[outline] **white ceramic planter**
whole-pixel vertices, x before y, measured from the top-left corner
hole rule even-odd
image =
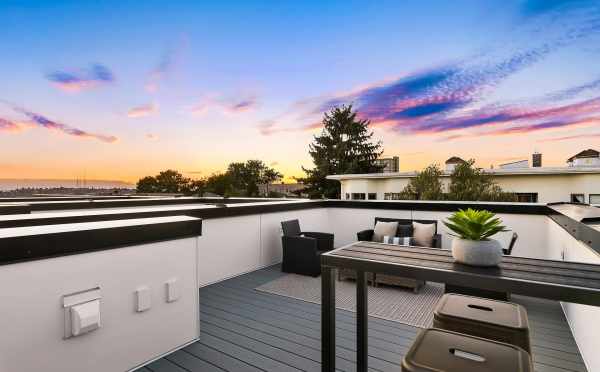
[[[497,266],[502,260],[503,253],[501,244],[496,240],[492,239],[480,241],[476,241],[457,238],[454,238],[452,244],[452,254],[456,262],[476,266]]]

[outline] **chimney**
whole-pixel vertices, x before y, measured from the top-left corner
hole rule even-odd
[[[535,152],[532,156],[532,167],[542,167],[542,154],[537,152]]]

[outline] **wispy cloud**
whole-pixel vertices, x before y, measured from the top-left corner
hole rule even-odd
[[[578,96],[583,93],[593,91],[600,89],[600,78],[581,84],[549,94],[547,98],[551,101],[558,101],[570,99],[574,98]]]
[[[127,112],[127,116],[131,118],[138,118],[150,116],[157,114],[159,110],[158,105],[154,103],[149,103],[151,104],[147,104],[138,106],[132,108]]]
[[[1,118],[0,119],[0,132],[16,132],[21,130],[23,127],[16,122],[9,120]]]
[[[151,133],[147,133],[145,136],[145,138],[151,141],[156,141],[160,138],[155,134]]]
[[[265,120],[257,126],[259,133],[265,136],[269,136],[274,134],[283,133],[307,132],[316,130],[322,128],[322,122],[316,122],[297,127],[286,127],[279,124],[275,121],[271,120]]]
[[[196,116],[200,116],[212,110],[227,114],[237,114],[252,111],[259,106],[259,101],[255,95],[243,95],[227,98],[214,94],[212,95],[207,95],[201,98],[197,103],[190,107],[189,111]]]
[[[537,142],[554,142],[572,140],[576,139],[578,140],[592,138],[598,138],[600,137],[600,133],[585,133],[587,134],[582,134],[566,136],[550,138],[538,140]]]
[[[158,91],[163,80],[172,73],[175,68],[179,65],[184,51],[188,44],[188,38],[183,34],[176,42],[171,45],[163,52],[157,65],[149,74],[145,86],[146,91],[153,93]]]
[[[552,127],[575,125],[589,114],[600,112],[600,108],[594,99],[569,106],[560,102],[600,87],[600,79],[556,93],[551,99],[525,108],[520,105],[499,102],[485,103],[499,85],[512,76],[538,63],[552,53],[583,38],[600,34],[600,11],[585,11],[581,17],[570,17],[567,24],[560,23],[559,32],[540,35],[538,26],[563,21],[553,15],[558,9],[573,11],[587,6],[588,2],[582,1],[564,7],[560,4],[550,5],[546,3],[532,4],[527,11],[531,16],[536,16],[535,26],[522,26],[527,29],[523,36],[538,35],[527,39],[530,45],[500,45],[461,61],[452,62],[408,74],[389,80],[368,85],[350,92],[305,100],[300,104],[294,104],[288,111],[277,117],[264,121],[257,125],[258,130],[265,135],[296,130],[300,127],[310,129],[315,121],[319,120],[324,112],[342,104],[352,104],[361,118],[370,120],[372,125],[407,134],[433,134],[498,126],[523,126],[522,132],[542,130]],[[446,140],[464,137],[459,133],[447,135]],[[306,123],[292,128],[280,123],[291,123]],[[517,133],[518,129],[506,129],[507,133]]]
[[[37,127],[46,129],[68,135],[80,138],[86,138],[95,139],[103,142],[110,143],[116,142],[119,139],[115,136],[88,132],[50,119],[42,115],[12,104],[7,103],[15,112],[23,115],[28,119],[25,121],[11,121],[4,119],[0,119],[0,130],[15,131],[32,127]]]
[[[62,90],[70,92],[77,92],[112,83],[115,81],[115,76],[106,66],[99,64],[93,64],[88,68],[70,71],[55,71],[47,74],[46,77],[53,85]]]

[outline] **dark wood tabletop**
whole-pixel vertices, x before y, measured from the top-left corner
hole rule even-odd
[[[357,371],[368,371],[368,347],[368,300],[367,273],[381,273],[465,287],[518,294],[535,297],[589,305],[600,306],[600,265],[509,256],[504,256],[501,264],[497,267],[477,267],[456,263],[450,251],[435,248],[411,247],[360,241],[321,255],[322,277],[322,371],[335,371],[335,270],[341,268],[352,269],[357,271]]]
[[[507,292],[556,300],[600,306],[600,265],[509,256],[505,256],[499,267],[488,268],[476,267],[455,263],[450,251],[434,248],[410,247],[370,242],[357,242],[322,255],[322,265],[395,275],[476,288]]]

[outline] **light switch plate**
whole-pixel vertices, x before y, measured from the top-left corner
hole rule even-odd
[[[166,281],[166,300],[168,303],[177,301],[178,300],[180,296],[180,292],[179,285],[177,278],[172,278]]]
[[[137,288],[135,292],[136,296],[136,311],[141,312],[149,310],[151,307],[151,292],[149,287],[145,286],[142,286]]]

